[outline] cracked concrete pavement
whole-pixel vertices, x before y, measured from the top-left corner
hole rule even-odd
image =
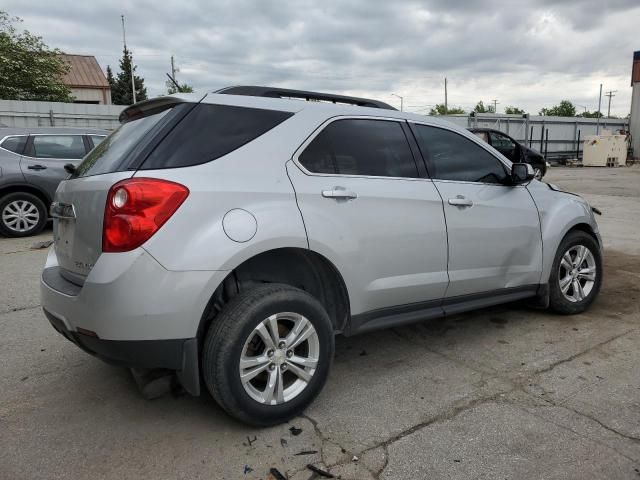
[[[596,169],[556,169],[551,170],[548,180],[582,194],[605,213],[598,219],[605,242],[605,280],[601,296],[587,313],[566,318],[514,304],[337,341],[335,363],[325,390],[303,416],[275,428],[253,429],[229,419],[210,397],[167,396],[154,401],[142,400],[128,371],[107,365],[85,354],[52,330],[39,309],[38,280],[47,250],[30,250],[30,246],[51,236],[50,230],[30,239],[0,239],[0,365],[0,479],[146,478],[267,479],[272,467],[291,479],[319,478],[305,466],[310,463],[339,477],[359,479],[554,478],[640,479],[640,221],[640,168]]]

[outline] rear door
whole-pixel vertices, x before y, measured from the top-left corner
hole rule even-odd
[[[350,292],[351,310],[353,315],[383,308],[431,301],[439,305],[448,284],[446,233],[441,199],[432,182],[419,172],[402,122],[390,119],[350,117],[330,120],[302,146],[287,167],[307,231],[310,248],[326,256],[338,266]]]
[[[51,199],[54,195],[58,184],[70,174],[63,169],[65,164],[70,163],[77,165],[87,152],[83,134],[36,134],[29,136],[24,154],[21,160],[21,169],[27,182],[37,185],[45,190]]]
[[[498,292],[504,289],[530,287],[539,283],[542,269],[542,241],[537,209],[525,185],[511,186],[506,183],[508,167],[482,145],[454,131],[434,126],[412,124],[418,143],[427,163],[429,173],[443,199],[448,235],[448,270],[450,282],[445,298],[482,293]]]

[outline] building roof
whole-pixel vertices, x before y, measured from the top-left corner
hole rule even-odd
[[[109,84],[102,70],[94,56],[86,55],[61,54],[60,57],[70,65],[70,70],[63,76],[63,82],[67,87],[84,88],[109,88]]]

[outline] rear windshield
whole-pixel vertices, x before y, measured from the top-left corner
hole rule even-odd
[[[233,151],[262,135],[293,115],[293,113],[280,111],[200,103],[190,111],[186,116],[160,143],[143,163],[141,169],[157,169],[182,167],[196,165],[212,161]]]
[[[77,167],[73,177],[82,177],[115,172],[121,170],[126,170],[127,166],[125,163],[129,153],[136,147],[146,134],[164,118],[173,109],[169,108],[157,113],[130,121],[121,125],[92,150]]]

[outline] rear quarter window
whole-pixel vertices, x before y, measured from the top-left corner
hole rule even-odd
[[[0,145],[3,148],[10,151],[18,154],[22,154],[27,140],[27,136],[11,136],[4,139]]]
[[[293,115],[293,113],[280,111],[232,106],[207,104],[202,103],[196,106],[159,144],[144,162],[140,168],[144,170],[183,167],[201,164],[217,159],[245,145],[278,125]]]

